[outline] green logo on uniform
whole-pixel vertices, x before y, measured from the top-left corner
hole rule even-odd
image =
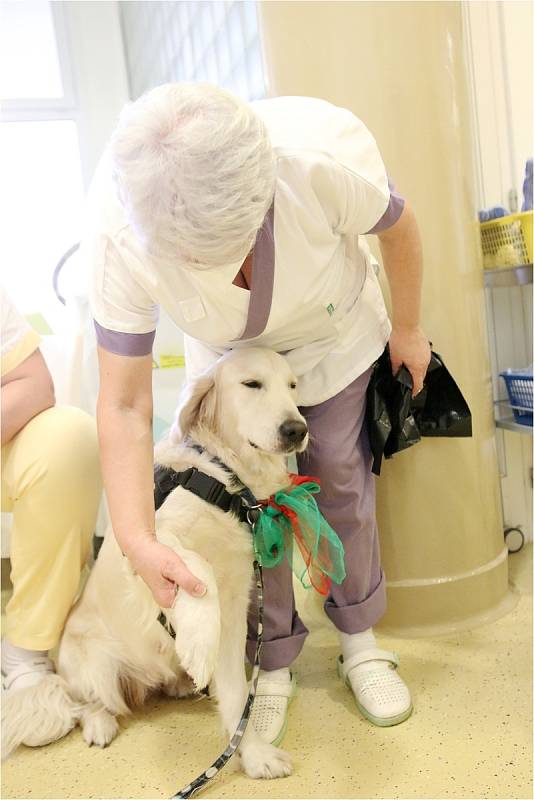
[[[335,309],[333,304],[329,304],[326,309],[330,316],[332,315]]]

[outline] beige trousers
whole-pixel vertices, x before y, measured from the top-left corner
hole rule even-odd
[[[95,421],[87,414],[75,407],[55,407],[38,414],[2,449],[1,508],[14,514],[11,536],[11,578],[14,591],[6,609],[5,636],[16,646],[38,650],[49,650],[58,643],[68,613],[76,596],[82,571],[90,548],[101,492],[101,482]]]

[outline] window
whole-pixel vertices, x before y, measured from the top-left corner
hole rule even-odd
[[[125,0],[119,4],[126,56],[131,98],[135,99],[148,89],[165,82],[181,80],[206,81],[220,85],[247,100],[258,100],[265,95],[265,81],[257,17],[257,3],[251,0],[239,0],[231,2],[220,0],[194,0],[190,2],[132,2]]]
[[[2,176],[2,189],[0,197],[0,217],[3,221],[0,243],[0,260],[4,264],[3,281],[16,306],[24,313],[42,313],[49,322],[61,311],[52,289],[52,276],[55,265],[65,250],[80,238],[79,226],[83,207],[83,189],[76,122],[70,120],[3,122],[0,128],[0,169]]]
[[[59,98],[64,96],[63,84],[57,49],[55,28],[50,5],[36,0],[26,0],[22,2],[7,1],[2,4],[0,32],[0,94],[3,99],[40,98]],[[33,55],[28,59],[28,52]]]
[[[83,187],[73,86],[61,3],[50,3],[45,0],[27,0],[23,2],[3,1],[0,29],[0,63],[2,108],[0,129],[1,175],[0,209],[3,233],[0,239],[0,260],[4,266],[3,283],[17,306],[23,313],[41,313],[50,324],[61,311],[52,289],[52,272],[61,255],[79,238],[83,201]]]

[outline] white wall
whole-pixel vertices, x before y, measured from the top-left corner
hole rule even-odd
[[[525,160],[533,155],[533,7],[531,3],[514,0],[476,2],[464,3],[472,89],[479,207],[502,205],[512,211],[510,190],[516,192],[518,210],[522,203],[522,188]],[[502,380],[497,374],[508,367],[524,367],[532,364],[532,286],[488,290],[487,301],[490,345],[494,379],[494,395],[497,400],[506,397]],[[528,538],[532,540],[532,438],[530,434],[498,430],[498,443],[505,525],[522,527]]]
[[[519,0],[476,0],[464,4],[472,54],[472,78],[474,90],[475,127],[478,133],[477,144],[478,190],[481,207],[502,205],[511,210],[509,192],[516,190],[520,209],[525,160],[533,155],[532,132],[533,104],[533,48],[532,44],[533,8],[532,3]]]
[[[527,0],[520,2],[511,2],[507,0],[498,4],[502,24],[503,36],[509,78],[508,87],[510,102],[510,130],[515,159],[515,183],[521,196],[525,160],[533,155],[533,134],[534,92],[533,83],[534,71],[533,25],[534,9],[532,3]]]
[[[66,17],[71,60],[73,68],[78,114],[78,121],[84,183],[87,189],[103,149],[116,123],[120,110],[128,100],[128,86],[121,34],[118,3],[113,0],[98,2],[84,0],[84,2],[71,1],[63,3]]]

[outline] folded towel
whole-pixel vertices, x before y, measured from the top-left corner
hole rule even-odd
[[[502,206],[497,206],[487,209],[481,209],[479,212],[479,222],[486,222],[498,218],[509,215],[510,212]]]

